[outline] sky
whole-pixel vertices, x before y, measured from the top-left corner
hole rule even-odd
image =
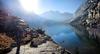
[[[38,14],[41,14],[48,11],[60,11],[60,12],[68,12],[68,13],[74,13],[85,0],[35,0],[33,2],[28,2],[28,1],[31,1],[31,0],[26,0],[26,3],[25,0],[22,0],[22,1],[21,0],[1,0],[4,1],[5,4],[6,4],[7,7],[10,7],[11,9],[13,9],[13,10],[17,9],[18,11],[19,8],[18,5],[21,6],[21,3],[24,5],[25,8],[34,9],[34,12]],[[32,5],[33,8],[30,8],[31,6],[28,6],[27,2],[29,3],[29,5]],[[31,3],[35,3],[35,4],[31,4]],[[16,2],[16,1],[18,1]],[[17,3],[18,2],[18,4]],[[37,6],[39,6],[37,7]],[[20,1],[21,1],[21,2]],[[17,8],[18,8],[18,9]],[[38,10],[37,10],[38,9]]]
[[[39,8],[41,13],[43,13],[43,12],[52,10],[55,11],[65,12],[74,13],[84,1],[85,0],[39,0]]]

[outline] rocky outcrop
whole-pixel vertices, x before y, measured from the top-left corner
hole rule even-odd
[[[33,47],[38,47],[38,45],[40,45],[44,43],[47,43],[45,42],[50,40],[52,39],[48,36],[44,36],[40,34],[39,35],[39,36],[35,38],[32,39],[31,44],[30,46]]]

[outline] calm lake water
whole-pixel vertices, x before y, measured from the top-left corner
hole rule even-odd
[[[98,45],[97,47],[96,42],[89,38],[88,37],[88,33],[86,31],[85,32],[83,28],[78,28],[78,29],[73,27],[69,25],[63,25],[59,24],[61,25],[55,25],[49,26],[45,28],[46,32],[49,36],[51,36],[52,39],[59,45],[65,48],[66,48],[74,54],[79,54],[77,53],[82,54],[100,54],[100,53],[99,50],[100,52]]]

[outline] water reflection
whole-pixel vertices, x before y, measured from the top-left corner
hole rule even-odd
[[[54,41],[61,46],[68,49],[69,50],[74,53],[75,53],[76,49],[80,51],[81,53],[79,54],[84,54],[85,53],[86,54],[91,53],[92,54],[92,52],[94,53],[98,53],[93,50],[97,50],[97,47],[95,46],[95,42],[90,39],[87,38],[88,34],[87,35],[85,31],[82,31],[85,29],[81,28],[82,32],[77,30],[78,29],[76,29],[69,25],[54,25],[52,26],[46,27],[45,29],[47,34],[51,36]],[[76,33],[81,33],[79,35]]]

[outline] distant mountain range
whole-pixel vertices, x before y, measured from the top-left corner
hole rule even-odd
[[[61,13],[58,11],[49,11],[44,13],[40,15],[38,15],[34,13],[26,13],[23,11],[19,11],[21,12],[17,12],[13,15],[16,15],[20,17],[26,21],[30,26],[34,27],[38,27],[39,26],[40,27],[46,25],[51,25],[61,23],[67,23],[71,21],[73,14],[65,12],[66,13]]]
[[[43,17],[49,20],[60,22],[66,21],[69,20],[70,22],[71,17],[72,19],[73,14],[69,13],[66,12],[62,13],[58,11],[50,11],[46,12],[40,15]]]

